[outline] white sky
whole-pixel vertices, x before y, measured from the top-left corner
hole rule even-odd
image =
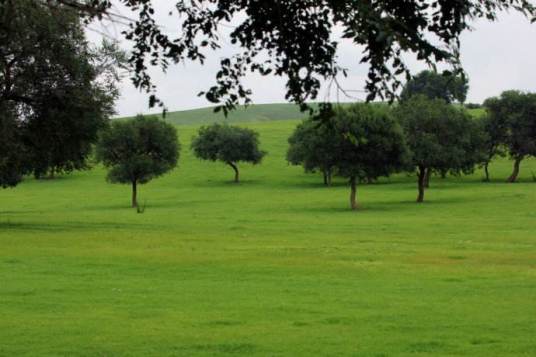
[[[531,25],[527,19],[516,13],[502,13],[497,22],[480,21],[473,24],[474,30],[463,34],[461,40],[462,63],[470,79],[468,102],[482,102],[485,98],[497,95],[507,89],[517,89],[536,92],[536,24]],[[215,83],[214,79],[222,56],[233,53],[233,47],[226,42],[218,53],[210,53],[204,66],[190,63],[171,66],[164,75],[159,68],[151,69],[154,81],[158,88],[158,94],[170,111],[191,109],[211,105],[204,98],[196,96],[199,92],[207,89]],[[361,55],[361,49],[350,42],[340,42],[338,54],[340,64],[349,69],[349,76],[340,80],[343,88],[353,90],[363,90],[367,66],[359,63]],[[263,77],[256,75],[248,75],[243,82],[253,90],[253,103],[275,103],[284,102],[285,88],[285,79],[273,76]],[[117,103],[116,110],[120,116],[149,112],[147,95],[140,92],[131,85],[129,78],[125,78],[121,86],[121,98]],[[178,17],[168,17],[167,13],[174,2],[165,0],[154,0],[158,23],[171,32]],[[113,37],[122,38],[118,33],[122,28],[108,27],[104,30],[101,25],[93,25],[94,30],[105,31]],[[409,61],[410,68],[416,72],[426,67],[414,61]],[[100,35],[92,31],[88,32],[90,39],[96,41]],[[317,100],[323,100],[328,94],[325,89]],[[120,43],[126,49],[130,48],[127,41]],[[354,93],[363,100],[366,94]],[[333,90],[331,99],[336,100]],[[122,14],[129,15],[122,10]],[[160,108],[152,110],[158,112]]]

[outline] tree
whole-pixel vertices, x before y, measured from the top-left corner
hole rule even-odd
[[[506,133],[504,137],[504,142],[510,156],[514,161],[513,171],[507,181],[512,183],[516,181],[519,174],[520,164],[523,159],[528,156],[536,156],[536,93],[525,93],[514,90],[503,92],[500,97],[490,98],[485,101],[485,106],[492,121],[499,123],[501,130],[505,130],[502,126],[506,126]]]
[[[24,146],[26,154],[24,167],[38,177],[48,173],[62,172],[85,168],[92,144],[96,142],[98,130],[104,127],[113,111],[114,102],[118,95],[116,87],[119,49],[115,46],[106,42],[101,49],[91,47],[86,41],[83,27],[77,14],[64,6],[50,7],[32,0],[0,1],[0,105],[10,110],[20,132],[18,146]]]
[[[242,85],[241,79],[246,72],[251,71],[266,75],[271,73],[288,78],[286,98],[302,105],[318,96],[322,78],[330,79],[345,71],[338,66],[336,52],[338,43],[332,35],[336,27],[342,29],[343,37],[364,48],[364,54],[358,60],[369,65],[366,87],[369,101],[379,96],[394,99],[400,84],[400,77],[410,73],[404,59],[404,53],[413,53],[420,60],[432,65],[437,62],[449,64],[455,73],[461,73],[458,47],[460,35],[477,19],[496,20],[499,13],[505,10],[515,10],[534,20],[536,9],[530,0],[489,0],[483,1],[461,0],[455,2],[440,0],[421,1],[417,0],[400,1],[310,0],[294,1],[286,0],[243,1],[239,0],[177,0],[173,15],[177,18],[177,36],[168,33],[155,19],[154,1],[146,0],[122,1],[137,17],[125,34],[126,38],[134,42],[130,62],[134,73],[133,82],[138,87],[153,93],[154,89],[150,74],[150,67],[159,64],[165,69],[170,62],[195,61],[203,63],[209,51],[218,49],[227,39],[241,51],[232,56],[223,58],[214,86],[204,93],[209,101],[222,104],[224,110],[232,109],[241,99],[248,102],[252,92]],[[74,1],[70,0],[34,0],[49,4],[64,3],[89,18],[125,19],[114,13],[111,0]],[[233,26],[228,39],[220,36],[231,21]],[[154,105],[158,100],[152,95],[149,102]]]
[[[449,73],[445,74],[440,74],[433,71],[426,70],[421,72],[407,82],[403,88],[400,97],[402,102],[418,94],[424,95],[430,99],[442,99],[449,103],[456,101],[462,103],[465,101],[468,89],[468,84],[466,78],[461,76],[455,76]]]
[[[305,172],[314,172],[316,169],[322,172],[325,186],[330,186],[335,167],[339,153],[336,144],[338,143],[333,139],[334,133],[331,127],[317,120],[311,118],[304,121],[298,125],[288,140],[289,146],[287,153],[287,161],[294,165],[303,165]]]
[[[114,121],[109,129],[102,132],[96,147],[96,159],[101,162],[109,169],[107,179],[113,183],[132,184],[132,207],[138,207],[137,194],[137,184],[144,184],[157,177],[173,169],[177,164],[179,157],[180,146],[175,128],[171,125],[155,117],[146,117],[140,114],[136,118],[122,121]]]
[[[196,157],[204,160],[217,161],[221,161],[230,166],[235,171],[234,181],[239,183],[239,177],[238,162],[248,162],[254,164],[259,164],[266,153],[259,149],[259,144],[258,133],[250,129],[226,125],[222,125],[217,123],[209,126],[200,127],[197,137],[193,138],[191,146]]]
[[[433,171],[457,174],[471,172],[476,164],[482,161],[482,152],[481,148],[484,136],[479,125],[468,113],[453,106],[440,99],[430,99],[422,95],[417,95],[404,102],[396,110],[396,114],[403,126],[406,134],[406,138],[409,148],[412,153],[411,166],[416,168],[418,179],[418,195],[417,202],[423,202],[427,175]]]
[[[408,153],[402,129],[392,117],[386,108],[379,108],[369,104],[356,104],[346,108],[337,108],[332,124],[336,134],[333,138],[336,143],[338,156],[336,155],[337,160],[335,164],[338,175],[348,178],[351,190],[350,195],[350,206],[353,211],[358,208],[356,185],[358,181],[376,179],[382,176],[387,176],[403,168],[408,157]]]
[[[507,129],[506,122],[499,116],[487,114],[481,118],[481,123],[482,129],[487,135],[483,145],[484,151],[484,158],[482,165],[484,169],[486,182],[490,182],[489,165],[495,156],[504,156],[504,146],[506,142],[507,134]]]
[[[24,148],[21,143],[20,136],[21,135],[20,130],[14,117],[14,113],[5,105],[0,104],[0,187],[4,188],[16,186],[22,179],[22,175],[25,171],[24,164]]]

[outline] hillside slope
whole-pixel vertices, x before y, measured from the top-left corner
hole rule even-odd
[[[245,105],[229,113],[227,119],[221,112],[215,113],[213,107],[208,107],[190,110],[168,112],[166,116],[165,120],[176,125],[198,125],[209,124],[217,122],[236,123],[259,122],[264,122],[278,120],[290,120],[303,119],[308,116],[308,112],[300,112],[298,105],[287,103],[278,103],[276,104],[256,104],[245,107]],[[483,113],[483,109],[467,110],[476,117],[480,117]],[[312,107],[316,107],[315,103]]]
[[[169,112],[166,116],[166,121],[170,122],[177,125],[206,124],[213,123],[219,121],[230,123],[245,122],[257,122],[277,120],[289,120],[306,118],[308,114],[300,112],[299,107],[293,104],[285,103],[280,104],[263,104],[251,105],[247,107],[241,107],[229,113],[227,118],[220,112],[214,114],[213,107],[209,107],[191,110]]]

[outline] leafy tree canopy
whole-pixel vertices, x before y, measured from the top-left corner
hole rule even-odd
[[[482,128],[486,135],[483,145],[484,155],[484,160],[482,163],[485,173],[485,181],[490,181],[489,168],[489,164],[495,156],[504,156],[505,152],[505,145],[508,131],[506,123],[501,116],[493,115],[489,115],[488,113],[480,119],[480,121]]]
[[[116,65],[120,51],[113,45],[106,42],[102,49],[91,48],[88,44],[78,15],[66,6],[51,7],[31,0],[0,1],[0,103],[5,110],[1,115],[8,111],[21,132],[20,139],[27,153],[24,166],[38,176],[51,172],[68,171],[85,167],[91,146],[96,140],[98,130],[104,127],[113,111],[113,105],[118,93],[115,85],[117,78]]]
[[[453,106],[440,99],[430,99],[422,95],[418,95],[407,100],[396,109],[396,114],[405,129],[407,143],[412,153],[412,165],[418,170],[418,179],[419,195],[417,201],[421,203],[424,199],[425,176],[428,170],[458,174],[462,172],[471,172],[476,164],[483,161],[482,147],[485,137],[480,126],[468,113]]]
[[[369,101],[378,97],[392,99],[400,85],[400,77],[409,73],[402,54],[409,52],[415,54],[418,59],[431,65],[437,62],[449,63],[455,73],[461,73],[458,46],[460,34],[471,27],[469,23],[480,18],[495,20],[501,10],[516,10],[533,20],[536,14],[536,10],[530,0],[445,1],[441,0],[375,1],[333,0],[270,0],[256,1],[234,0],[176,0],[175,10],[171,15],[177,18],[177,35],[171,35],[164,31],[155,20],[154,2],[149,0],[119,0],[138,15],[124,35],[135,43],[130,62],[135,72],[133,80],[137,86],[150,92],[154,90],[149,71],[149,66],[159,64],[165,68],[172,62],[187,60],[203,62],[210,51],[219,48],[222,43],[221,29],[233,23],[229,41],[240,49],[236,55],[221,59],[221,69],[216,76],[216,84],[204,94],[208,100],[223,105],[224,110],[230,109],[242,99],[248,103],[251,92],[240,83],[245,72],[252,71],[265,75],[271,73],[287,78],[287,98],[299,104],[317,98],[322,79],[331,79],[344,70],[337,64],[336,51],[338,44],[332,35],[335,26],[342,28],[344,37],[365,48],[363,55],[355,60],[370,65],[366,86]],[[43,3],[64,3],[90,18],[108,16],[114,17],[111,0],[74,1],[70,0],[34,0]],[[156,104],[156,98],[152,95],[150,104]]]
[[[313,172],[318,170],[323,173],[325,185],[330,185],[332,176],[339,154],[336,140],[333,140],[334,132],[331,127],[311,118],[304,121],[298,125],[288,140],[289,144],[289,148],[287,152],[287,161],[294,165],[302,165],[306,172]],[[322,119],[329,120],[327,117]]]
[[[259,164],[266,153],[259,149],[259,144],[258,133],[250,129],[235,126],[223,125],[217,123],[209,126],[200,127],[198,134],[193,140],[191,146],[196,156],[202,160],[221,161],[232,167],[235,172],[235,182],[239,182],[239,177],[238,162],[246,162],[254,164]]]
[[[408,153],[402,129],[392,117],[387,109],[367,104],[356,104],[347,108],[338,108],[332,121],[333,129],[337,134],[332,139],[336,141],[337,151],[337,160],[335,164],[338,175],[349,178],[351,188],[350,203],[352,209],[357,209],[356,192],[356,180],[376,179],[382,176],[388,176],[392,173],[401,170],[406,164],[408,157]]]
[[[463,76],[455,76],[451,74],[442,74],[432,71],[425,70],[421,72],[407,82],[404,86],[400,96],[402,101],[406,100],[415,95],[424,95],[431,99],[442,99],[449,103],[456,101],[462,103],[465,101],[468,89],[467,79]]]
[[[101,162],[109,169],[107,177],[110,182],[132,184],[132,206],[137,207],[137,184],[144,184],[155,178],[160,176],[174,168],[178,163],[180,146],[175,128],[171,125],[155,117],[146,117],[139,114],[136,118],[128,120],[112,122],[110,128],[102,132],[96,147],[96,159]]]
[[[514,90],[503,92],[501,96],[487,99],[484,104],[491,121],[498,127],[498,140],[504,140],[504,143],[508,150],[509,154],[514,161],[514,168],[512,173],[508,180],[510,182],[515,182],[519,173],[519,167],[522,160],[528,156],[536,156],[536,93],[525,93]]]
[[[23,162],[24,164],[24,147],[22,146],[20,136],[21,136],[20,129],[14,117],[14,113],[11,112],[9,108],[0,104],[0,187],[6,188],[16,186],[22,179],[22,174],[24,171]]]

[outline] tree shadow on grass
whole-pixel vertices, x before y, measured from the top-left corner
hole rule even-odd
[[[381,212],[397,212],[401,214],[405,212],[416,212],[423,208],[429,207],[439,208],[443,206],[462,205],[473,202],[482,203],[486,201],[495,201],[501,197],[492,195],[485,197],[479,197],[472,200],[462,195],[458,196],[440,197],[435,197],[425,198],[424,202],[416,203],[416,193],[414,198],[409,198],[406,200],[396,200],[390,201],[386,200],[378,201],[368,201],[364,199],[359,202],[359,208],[352,211],[348,205],[341,204],[342,200],[329,206],[328,202],[324,202],[320,205],[316,204],[298,207],[294,206],[288,210],[293,212],[328,213],[354,214],[359,215],[360,213],[365,214]]]
[[[29,232],[33,231],[38,232],[59,232],[94,231],[132,230],[155,230],[155,225],[132,223],[122,223],[100,222],[91,223],[83,222],[68,222],[60,224],[52,223],[30,222],[22,222],[0,221],[0,231],[25,231]]]
[[[238,182],[231,180],[215,180],[209,179],[205,180],[197,181],[192,184],[192,187],[199,188],[226,188],[246,186],[257,186],[266,185],[266,180],[250,179],[241,180]]]

